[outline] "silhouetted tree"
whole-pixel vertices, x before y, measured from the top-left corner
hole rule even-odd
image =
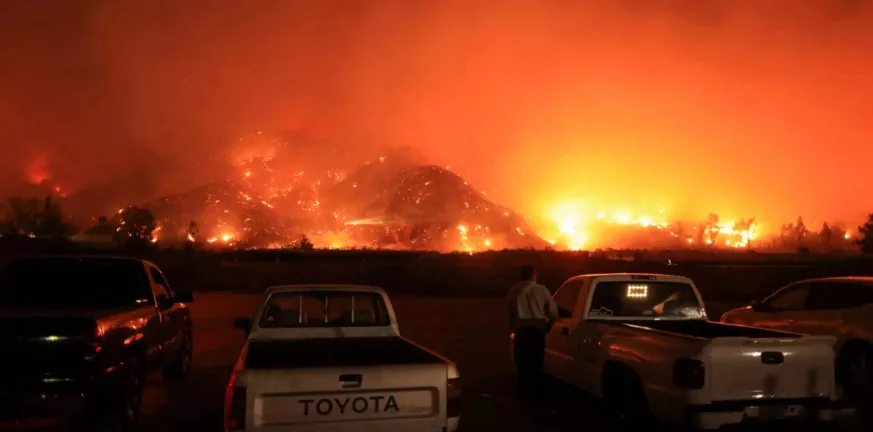
[[[153,233],[157,225],[154,217],[150,210],[134,206],[124,209],[121,214],[121,218],[122,232],[126,234],[125,246],[129,247],[138,248],[148,246],[151,242],[153,237]]]
[[[698,245],[704,245],[705,243],[706,229],[706,224],[702,224],[695,227],[696,233],[695,231],[695,236],[694,243]]]
[[[64,217],[56,201],[49,195],[43,200],[36,198],[14,197],[8,198],[3,210],[3,218],[0,222],[0,232],[13,235],[35,235],[48,237],[59,238],[75,233],[76,229],[73,225],[65,222]]]
[[[789,223],[781,225],[780,238],[780,243],[782,247],[786,247],[790,246],[794,239],[795,233],[794,223]]]
[[[855,241],[856,244],[860,245],[861,252],[865,254],[873,254],[873,214],[870,214],[865,224],[858,227],[859,237]]]
[[[833,233],[832,229],[829,226],[827,222],[824,222],[822,227],[818,235],[822,245],[828,248],[831,244]]]
[[[57,203],[53,201],[52,196],[47,196],[44,201],[44,205],[42,213],[39,218],[38,224],[33,233],[40,236],[56,238],[60,238],[68,234],[72,230],[63,222],[63,217]]]
[[[192,220],[188,223],[186,242],[198,242],[200,235],[200,231],[196,221]]]
[[[312,251],[314,248],[314,246],[308,238],[307,236],[301,234],[300,238],[297,243],[297,249],[305,251]]]
[[[28,198],[15,196],[7,199],[5,215],[3,223],[5,233],[15,235],[26,235],[34,233],[39,227],[42,212],[44,208],[43,202],[37,198]]]
[[[803,221],[802,217],[799,216],[796,223],[794,228],[795,232],[796,245],[800,246],[807,235],[808,231]]]
[[[710,213],[706,225],[706,234],[710,244],[714,246],[716,242],[716,239],[720,231],[719,225],[719,216],[714,213]]]
[[[753,217],[748,219],[741,219],[734,224],[734,230],[741,233],[746,233],[745,240],[745,245],[747,248],[751,248],[751,236],[753,227],[756,223],[756,218]]]

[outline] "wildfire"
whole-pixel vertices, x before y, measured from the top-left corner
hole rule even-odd
[[[668,221],[665,209],[660,209],[656,215],[646,214],[634,214],[621,210],[611,212],[604,210],[592,211],[580,202],[567,201],[551,207],[547,212],[548,218],[541,228],[548,242],[561,249],[579,250],[589,246],[600,247],[607,247],[614,243],[616,237],[623,238],[628,235],[628,230],[610,235],[606,234],[620,227],[646,229],[653,233],[662,232],[665,238],[668,236],[692,245],[698,242],[708,245],[722,245],[726,247],[739,248],[749,246],[751,241],[759,237],[758,226],[753,219],[726,223],[712,221],[692,227],[682,227],[680,222]]]

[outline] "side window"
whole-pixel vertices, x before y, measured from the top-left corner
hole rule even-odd
[[[573,311],[575,307],[577,299],[581,290],[584,281],[580,279],[567,282],[558,290],[554,296],[554,300],[558,307],[558,315],[562,318],[572,318]]]
[[[806,283],[802,283],[789,286],[781,289],[764,301],[765,304],[775,311],[797,311],[804,310],[807,303],[807,299],[810,293],[810,285]]]
[[[168,299],[172,297],[168,286],[166,281],[163,276],[158,270],[154,268],[150,268],[150,272],[153,279],[156,283],[158,285],[154,287],[156,297],[159,296],[164,296]]]
[[[873,303],[873,286],[853,283],[846,283],[822,282],[813,284],[813,288],[808,303],[809,309],[822,310],[830,310],[849,309]]]

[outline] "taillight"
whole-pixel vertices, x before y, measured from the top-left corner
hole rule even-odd
[[[235,365],[226,389],[224,409],[224,426],[225,432],[238,431],[245,430],[246,425],[247,394],[246,389],[247,385],[244,366],[247,350],[245,345],[240,356]]]
[[[225,431],[227,432],[244,430],[246,425],[246,387],[238,386],[234,386],[234,380],[232,379],[226,390],[225,399]]]
[[[673,368],[673,381],[675,386],[685,389],[703,389],[705,382],[705,367],[702,361],[695,359],[679,359],[675,361]]]
[[[447,414],[447,418],[459,417],[461,412],[462,396],[460,378],[451,378],[447,380],[446,395],[447,405],[446,410]]]

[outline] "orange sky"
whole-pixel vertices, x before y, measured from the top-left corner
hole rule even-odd
[[[858,0],[779,1],[623,0],[582,1],[448,0],[420,1],[390,0],[108,1],[58,2],[57,8],[4,4],[0,20],[0,52],[5,70],[0,77],[0,145],[6,155],[0,167],[10,173],[48,150],[53,168],[78,186],[109,179],[152,152],[196,177],[202,173],[187,162],[224,147],[229,138],[255,130],[311,129],[321,136],[352,141],[410,145],[457,172],[498,201],[536,219],[554,204],[571,198],[596,211],[657,212],[661,207],[677,217],[701,219],[713,211],[728,219],[755,216],[771,226],[803,215],[808,221],[845,220],[855,226],[873,207],[873,191],[865,174],[873,153],[873,2]]]

